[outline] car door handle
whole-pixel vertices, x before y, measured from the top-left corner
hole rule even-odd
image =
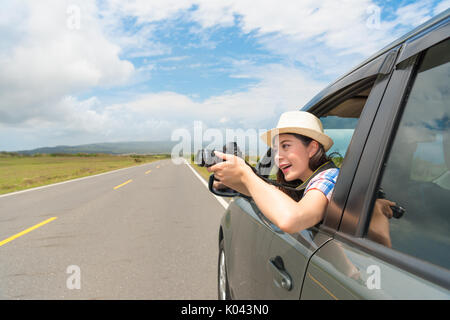
[[[273,280],[276,286],[284,289],[288,291],[292,290],[292,281],[290,275],[286,272],[282,258],[279,256],[275,256],[277,257],[271,258],[269,260],[269,264],[273,274]]]

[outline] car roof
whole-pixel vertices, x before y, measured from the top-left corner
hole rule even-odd
[[[446,19],[450,16],[450,9],[446,9],[446,10],[412,30],[396,40],[392,42],[368,58],[361,63],[354,67],[348,72],[341,76],[321,91],[315,96],[306,104],[299,110],[307,111],[315,105],[319,103],[325,98],[329,96],[330,92],[329,88],[339,81],[363,66],[390,50],[409,39],[414,37],[425,30],[442,21]]]

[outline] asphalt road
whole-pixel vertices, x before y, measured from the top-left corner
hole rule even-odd
[[[0,299],[217,299],[217,279],[218,227],[224,208],[186,164],[176,165],[169,159],[97,176],[12,195],[0,197]],[[37,225],[34,230],[26,230]],[[20,234],[16,239],[10,237]]]

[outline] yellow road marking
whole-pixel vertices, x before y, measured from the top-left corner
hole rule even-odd
[[[326,292],[334,299],[337,300],[339,300],[336,296],[331,293],[326,287],[317,280],[309,273],[308,272],[308,276],[317,284]]]
[[[116,189],[117,189],[133,181],[131,180],[133,179],[131,179],[113,188]]]
[[[151,170],[149,170],[144,173],[147,174],[151,172]]]
[[[56,219],[57,219],[57,217],[53,217],[46,220],[27,229],[8,238],[0,242],[0,246],[2,246],[7,243],[13,240],[30,232],[52,221]]]

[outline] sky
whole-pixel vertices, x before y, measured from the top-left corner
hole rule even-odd
[[[206,128],[256,130],[269,129],[275,126],[282,112],[299,109],[331,82],[397,38],[450,7],[450,0],[432,1],[313,0],[273,1],[230,0],[226,1],[198,0],[150,0],[110,1],[42,0],[38,1],[0,0],[0,150],[15,151],[47,146],[70,145],[105,142],[170,140],[174,131],[181,129],[192,131],[195,123],[201,123]]]

